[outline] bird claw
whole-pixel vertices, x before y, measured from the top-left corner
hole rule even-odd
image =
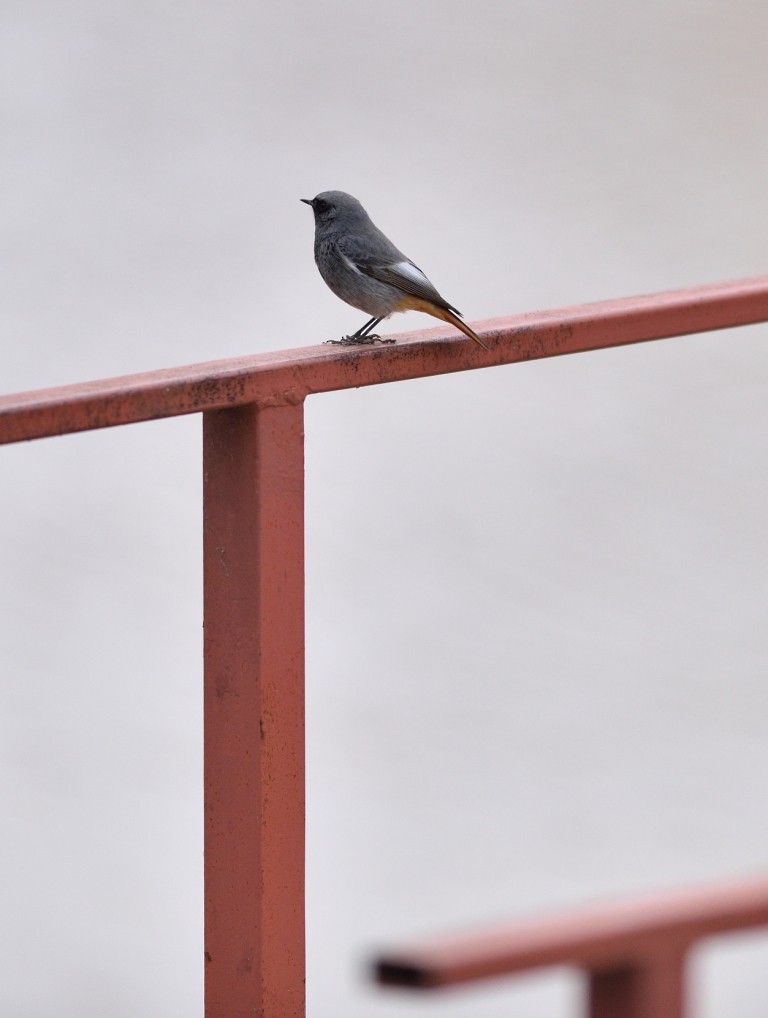
[[[353,335],[347,335],[338,340],[331,340],[325,341],[326,345],[340,345],[345,346],[368,345],[373,345],[377,343],[386,344],[393,344],[397,341],[392,338],[383,338],[375,333],[361,337]]]

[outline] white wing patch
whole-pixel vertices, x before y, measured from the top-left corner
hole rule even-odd
[[[393,271],[402,276],[410,279],[419,284],[425,284],[432,289],[432,285],[426,276],[414,265],[407,261],[401,261],[392,266]]]

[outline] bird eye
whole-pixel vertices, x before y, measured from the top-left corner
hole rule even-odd
[[[330,207],[328,202],[322,199],[315,199],[314,206],[316,211],[322,213],[328,210],[329,206]]]

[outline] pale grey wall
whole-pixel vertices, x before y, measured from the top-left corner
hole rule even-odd
[[[760,871],[766,859],[768,504],[766,328],[753,329],[316,398],[308,403],[309,994],[312,1018],[544,1017],[564,1013],[579,986],[571,978],[538,978],[432,1002],[376,994],[360,976],[370,946],[418,933],[640,890]],[[325,290],[311,259],[311,214],[297,199],[327,188],[349,189],[470,319],[765,272],[767,162],[765,4],[668,0],[435,3],[215,3],[6,0],[1,13],[0,389],[8,391],[321,341],[363,322]],[[182,1018],[201,1014],[200,421],[188,419],[1,449],[0,548],[0,814],[2,818],[0,1018]],[[702,964],[702,1015],[764,1016],[768,994],[766,939],[747,940]],[[393,330],[430,324],[415,314],[393,322]]]

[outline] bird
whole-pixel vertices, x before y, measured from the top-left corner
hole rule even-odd
[[[319,193],[312,199],[299,199],[313,209],[315,224],[314,256],[319,272],[330,289],[342,300],[372,317],[356,332],[337,341],[344,345],[369,344],[381,338],[371,332],[378,324],[393,313],[414,310],[426,313],[451,324],[487,351],[489,346],[460,318],[460,312],[443,298],[421,269],[401,252],[374,224],[360,202],[347,192],[330,190]]]

